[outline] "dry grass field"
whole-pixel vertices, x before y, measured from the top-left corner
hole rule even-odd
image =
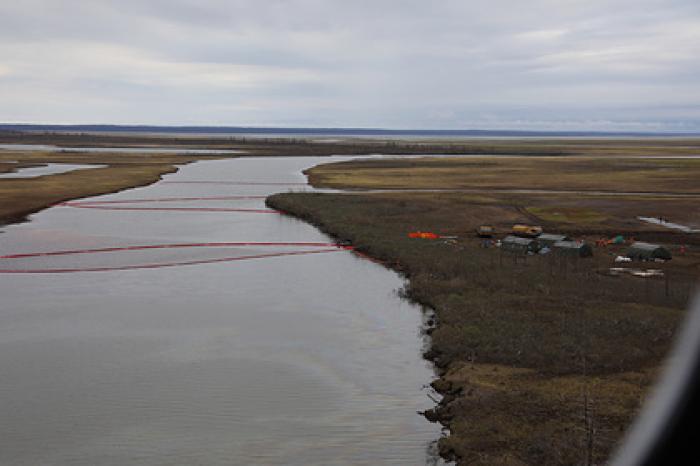
[[[321,165],[308,171],[310,182],[315,185],[334,188],[369,189],[481,189],[486,190],[513,189],[658,193],[679,193],[700,194],[700,158],[686,159],[668,158],[646,159],[628,157],[624,158],[594,157],[543,157],[539,156],[519,157],[495,157],[427,158],[417,159],[355,160],[341,163]]]

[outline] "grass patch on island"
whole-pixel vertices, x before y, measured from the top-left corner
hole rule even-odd
[[[581,225],[599,224],[605,221],[608,217],[600,212],[587,208],[564,206],[539,207],[531,206],[525,208],[527,212],[547,222],[558,223],[563,223]]]
[[[700,159],[649,159],[588,157],[510,157],[437,158],[376,160],[368,159],[319,165],[307,171],[311,183],[320,187],[359,189],[417,189],[536,190],[630,192],[700,193]]]

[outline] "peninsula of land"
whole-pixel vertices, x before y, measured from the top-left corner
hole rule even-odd
[[[666,220],[700,227],[700,160],[697,145],[682,157],[673,157],[678,147],[634,150],[636,142],[624,147],[592,141],[590,153],[581,148],[559,147],[562,152],[576,152],[568,157],[490,157],[359,160],[321,165],[306,172],[313,186],[354,191],[339,194],[287,193],[268,197],[268,205],[315,224],[324,231],[406,276],[404,295],[433,311],[426,357],[435,363],[439,377],[432,385],[443,397],[437,408],[424,414],[448,428],[450,434],[439,442],[441,455],[464,465],[601,464],[606,461],[643,404],[671,346],[700,275],[700,236],[663,226]],[[582,258],[553,254],[509,254],[493,244],[511,233],[513,224],[539,225],[546,231],[593,245],[594,257]],[[615,262],[635,240],[660,243],[674,254],[671,262],[620,264]],[[494,229],[493,239],[478,238],[475,230],[483,224]],[[629,272],[654,269],[654,276]],[[649,223],[639,218],[662,218],[663,222]],[[431,232],[421,236],[410,232]]]

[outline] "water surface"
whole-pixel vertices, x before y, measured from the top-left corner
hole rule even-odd
[[[432,406],[422,386],[432,380],[432,369],[421,358],[421,310],[397,298],[395,291],[403,282],[396,274],[345,251],[153,269],[47,274],[0,274],[0,465],[266,465],[270,464],[377,465],[419,465],[432,461],[427,449],[441,432],[415,412]],[[308,224],[277,214],[199,210],[104,210],[57,206],[32,216],[29,223],[5,227],[0,235],[0,255],[62,250],[208,242],[326,242],[330,240]],[[185,167],[155,185],[94,198],[87,201],[140,201],[121,205],[228,206],[264,210],[263,198],[222,199],[237,196],[262,196],[274,192],[305,189],[300,170],[329,158],[247,158],[200,162]],[[170,254],[200,257],[195,249],[113,255],[117,263],[173,260]],[[108,256],[60,256],[61,265],[110,260]],[[246,248],[228,247],[219,252],[249,254]],[[56,257],[46,256],[38,266],[55,266]],[[220,250],[203,248],[208,258]],[[241,182],[286,184],[235,184]]]
[[[32,178],[47,175],[59,174],[77,170],[97,168],[105,167],[107,165],[89,164],[75,164],[53,163],[49,163],[42,166],[20,168],[13,172],[5,173],[0,173],[0,178]]]

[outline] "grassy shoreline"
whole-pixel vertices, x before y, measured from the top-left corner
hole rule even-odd
[[[11,172],[21,168],[43,166],[50,163],[93,164],[101,166],[57,174],[45,175],[32,178],[10,178],[0,179],[0,225],[22,222],[30,215],[59,203],[76,199],[112,193],[131,188],[148,185],[160,180],[163,175],[177,171],[177,166],[187,164],[199,159],[195,156],[174,156],[139,154],[107,154],[89,153],[71,154],[30,151],[0,151],[0,172]]]
[[[407,280],[403,295],[434,310],[434,326],[430,328],[431,346],[425,356],[436,365],[439,377],[433,384],[444,400],[425,416],[448,427],[450,435],[439,442],[441,456],[469,465],[577,464],[589,459],[594,464],[604,463],[640,408],[662,364],[684,314],[685,305],[700,271],[698,251],[664,266],[672,284],[627,278],[612,278],[599,273],[609,268],[616,250],[597,251],[596,258],[589,261],[564,261],[542,256],[516,261],[491,249],[483,249],[473,235],[473,227],[481,222],[496,223],[501,232],[514,223],[540,220],[548,228],[578,234],[612,233],[626,226],[625,233],[664,241],[697,244],[696,238],[629,221],[630,213],[645,208],[671,208],[678,216],[691,209],[691,221],[698,211],[685,201],[649,199],[618,200],[491,194],[386,192],[342,194],[286,193],[268,197],[267,205],[311,223],[337,239],[352,243],[357,250],[402,273]],[[436,179],[430,170],[416,174],[415,161],[403,161],[403,172],[381,160],[373,163],[361,161],[320,166],[310,170],[310,179],[318,185],[336,187],[339,177],[347,188],[359,180],[364,188],[382,188],[400,178],[402,183],[434,183]],[[432,231],[459,238],[453,241],[430,241],[407,238],[407,231]],[[677,182],[678,188],[693,186]]]

